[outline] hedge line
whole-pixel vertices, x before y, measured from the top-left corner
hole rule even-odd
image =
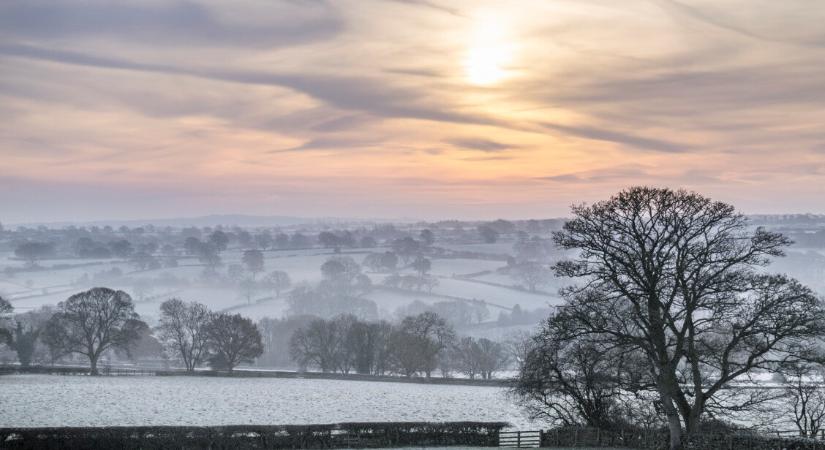
[[[105,448],[116,448],[123,450],[180,448],[178,449],[273,449],[294,448],[298,449],[372,447],[427,446],[498,446],[499,431],[509,424],[501,422],[389,422],[385,423],[348,423],[313,425],[288,425],[284,426],[244,425],[203,427],[161,426],[118,427],[4,428],[0,428],[0,449],[62,449],[99,450]]]

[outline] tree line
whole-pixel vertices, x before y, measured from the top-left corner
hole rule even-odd
[[[478,377],[489,379],[509,362],[509,354],[504,345],[484,338],[458,337],[450,324],[436,313],[427,311],[413,316],[408,316],[396,324],[385,321],[365,322],[351,315],[342,315],[329,319],[316,319],[296,331],[290,340],[290,354],[303,370],[312,367],[325,372],[353,373],[376,375],[398,374],[406,377],[419,376],[431,377],[436,370],[444,377],[449,377],[456,372],[463,374],[471,379]]]
[[[135,311],[132,299],[126,292],[102,287],[98,287],[72,295],[53,309],[47,308],[25,314],[13,320],[7,318],[13,309],[7,300],[0,299],[0,316],[5,323],[14,321],[14,325],[4,323],[0,337],[16,352],[23,367],[31,364],[37,340],[46,345],[52,362],[73,354],[88,358],[91,374],[98,374],[98,362],[105,353],[112,351],[129,354],[142,339],[153,339],[151,330]],[[159,342],[175,356],[180,358],[188,371],[207,361],[213,369],[230,371],[239,364],[253,362],[263,351],[260,332],[252,321],[237,314],[211,312],[204,306],[197,303],[185,303],[178,299],[170,299],[162,304],[160,323],[156,330]]]

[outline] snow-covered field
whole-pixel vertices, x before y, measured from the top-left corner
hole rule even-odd
[[[97,377],[41,375],[9,375],[0,379],[0,427],[140,425],[302,424],[359,421],[505,421],[522,428],[536,427],[507,396],[503,388],[475,386],[433,385],[406,383],[264,378],[158,377]]]

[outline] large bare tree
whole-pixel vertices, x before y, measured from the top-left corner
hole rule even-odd
[[[574,217],[553,238],[564,249],[577,251],[577,257],[556,264],[556,275],[580,279],[580,283],[563,291],[567,304],[557,313],[568,325],[564,332],[596,339],[607,345],[637,349],[645,356],[650,376],[667,418],[670,432],[670,448],[681,448],[683,434],[696,430],[702,417],[731,382],[761,368],[770,369],[792,357],[821,334],[825,317],[821,303],[810,289],[785,276],[765,274],[761,268],[780,255],[791,242],[780,234],[750,227],[746,218],[731,206],[687,191],[635,186],[595,205],[573,207]]]
[[[92,376],[98,374],[97,364],[101,355],[109,349],[122,349],[128,351],[129,345],[140,338],[140,334],[147,326],[135,311],[132,300],[126,292],[102,287],[97,287],[71,296],[65,301],[58,304],[57,311],[47,323],[43,339],[51,347],[59,349],[59,353],[79,353],[89,358]]]
[[[211,318],[210,311],[205,305],[195,302],[186,303],[179,299],[173,298],[162,303],[160,308],[161,312],[160,322],[158,328],[160,339],[167,348],[172,350],[182,361],[187,371],[191,372],[208,357],[208,342],[206,328]]]

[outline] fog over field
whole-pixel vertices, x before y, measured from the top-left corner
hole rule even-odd
[[[814,0],[236,0],[1,0],[0,19],[0,449],[265,448],[426,448],[533,447],[674,450],[825,449],[825,94],[825,2]]]

